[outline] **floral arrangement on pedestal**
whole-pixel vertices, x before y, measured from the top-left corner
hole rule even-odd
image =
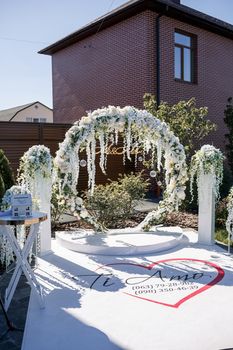
[[[29,188],[33,186],[34,180],[36,177],[45,178],[51,178],[52,172],[52,159],[49,148],[48,148],[43,145],[36,145],[31,147],[28,151],[24,153],[20,160],[19,173],[19,177],[18,181],[24,185]]]
[[[46,180],[50,182],[52,181],[52,176],[53,160],[49,149],[43,145],[34,145],[21,157],[20,161],[18,182],[32,193],[33,198],[34,208],[40,209],[41,204],[41,200],[39,200],[43,194],[46,196],[48,195],[44,187],[44,183]]]
[[[220,150],[211,145],[203,145],[200,150],[195,153],[191,160],[190,173],[191,177],[190,181],[191,195],[193,192],[193,188],[194,178],[196,177],[197,182],[198,186],[198,193],[201,194],[201,189],[200,187],[202,182],[200,180],[202,176],[207,174],[212,175],[214,191],[216,199],[218,200],[220,195],[219,194],[219,189],[223,179],[223,166],[224,156]]]
[[[46,236],[51,234],[50,213],[52,186],[52,182],[53,160],[49,149],[43,145],[36,145],[32,146],[27,152],[26,151],[20,161],[19,172],[19,176],[18,180],[20,184],[26,187],[31,193],[33,202],[34,210],[38,210],[47,214],[48,218],[45,223],[40,224],[40,233],[37,239],[37,252],[40,252],[42,248],[42,241]]]
[[[156,158],[158,171],[160,171],[162,160],[164,160],[164,164],[166,188],[163,201],[161,201],[157,210],[150,213],[141,224],[143,227],[152,225],[155,220],[157,220],[167,212],[177,210],[180,204],[185,197],[185,184],[187,180],[187,169],[184,148],[180,143],[178,138],[169,130],[169,127],[151,114],[144,110],[139,110],[130,106],[124,108],[109,106],[110,107],[95,110],[74,124],[67,132],[65,138],[56,154],[55,163],[57,170],[56,180],[61,197],[74,215],[84,218],[94,224],[96,224],[83,205],[82,199],[78,197],[76,187],[78,182],[80,166],[84,160],[80,160],[79,153],[85,149],[87,156],[88,185],[90,193],[94,192],[96,169],[96,153],[97,143],[100,150],[100,158],[99,165],[103,173],[106,173],[107,155],[107,148],[109,144],[118,145],[118,135],[123,136],[123,163],[127,157],[131,161],[131,154],[134,150],[136,164],[138,155],[141,154],[143,158],[151,151],[152,157],[152,163]]]
[[[6,267],[10,265],[10,263],[14,261],[14,254],[12,248],[5,235],[4,235],[0,233],[0,260],[1,264],[6,266]],[[11,199],[13,195],[24,194],[28,194],[30,193],[28,189],[24,186],[13,185],[10,189],[8,189],[5,193],[3,199],[2,197],[1,209],[10,214],[11,214],[10,208],[11,206]],[[18,225],[17,230],[17,240],[18,240],[21,247],[23,246],[25,238],[25,232],[24,227]]]

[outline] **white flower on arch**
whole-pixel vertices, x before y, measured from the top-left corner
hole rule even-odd
[[[159,205],[158,210],[150,212],[143,222],[143,226],[152,224],[154,219],[158,219],[167,212],[177,210],[181,202],[185,197],[185,184],[187,180],[187,173],[186,158],[183,145],[181,145],[178,138],[172,133],[167,125],[145,110],[139,110],[129,105],[123,108],[111,106],[95,110],[74,124],[66,133],[65,140],[61,143],[55,159],[55,165],[57,169],[57,180],[60,192],[66,199],[67,205],[74,215],[87,217],[87,212],[78,196],[76,187],[79,179],[79,169],[80,165],[79,152],[86,149],[87,157],[88,181],[90,191],[93,191],[95,185],[96,161],[95,157],[96,151],[96,141],[99,141],[100,147],[100,167],[105,173],[106,161],[106,147],[111,136],[116,145],[118,141],[118,133],[122,133],[124,138],[123,159],[127,158],[130,159],[130,154],[133,147],[140,147],[145,155],[151,149],[153,155],[157,150],[157,157],[158,171],[160,168],[161,158],[165,159],[164,166],[165,172],[166,188],[164,194],[164,198]],[[89,222],[94,222],[89,215]]]

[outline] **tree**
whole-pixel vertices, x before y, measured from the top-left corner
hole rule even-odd
[[[190,158],[193,152],[196,145],[206,136],[212,131],[216,130],[216,125],[206,118],[208,112],[208,108],[206,107],[197,108],[195,98],[191,98],[190,100],[186,101],[181,101],[174,105],[170,107],[167,102],[163,102],[158,106],[155,96],[151,94],[146,93],[143,98],[144,102],[144,106],[147,111],[154,115],[159,119],[167,123],[176,136],[179,137],[180,142],[184,145],[187,157]]]
[[[233,175],[233,110],[232,97],[230,97],[229,99],[228,97],[228,102],[224,111],[224,116],[225,114],[224,121],[229,131],[229,133],[227,134],[225,134],[226,140],[227,138],[228,143],[226,146],[226,150],[227,160],[232,173]]]
[[[15,184],[14,178],[12,169],[11,169],[9,161],[5,155],[2,149],[0,149],[0,198],[4,195],[5,191]]]
[[[3,179],[0,173],[0,200],[4,195],[5,191],[5,187]]]

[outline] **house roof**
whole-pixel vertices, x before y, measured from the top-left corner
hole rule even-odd
[[[39,101],[35,101],[24,105],[14,107],[9,109],[1,110],[0,111],[0,121],[4,119],[4,120],[8,119],[8,121],[12,121],[15,116],[21,111],[36,104],[38,104],[42,105],[47,108],[49,109],[51,109],[40,102]]]
[[[74,43],[83,39],[119,22],[145,10],[148,9],[193,25],[210,31],[223,36],[233,39],[233,25],[193,9],[184,5],[178,4],[170,0],[130,0],[121,6],[106,14],[67,36],[45,48],[39,51],[40,54],[44,54],[51,55],[59,51]]]

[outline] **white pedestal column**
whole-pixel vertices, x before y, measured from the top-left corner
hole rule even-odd
[[[198,226],[198,242],[202,244],[210,245],[214,244],[215,222],[215,203],[214,184],[214,180],[212,174],[202,174],[200,177],[198,186],[199,190],[199,195]]]
[[[38,252],[39,255],[42,256],[46,254],[51,252],[51,215],[50,211],[51,199],[52,183],[51,178],[44,178],[40,176],[36,176],[35,179],[34,187],[33,192],[33,197],[37,198],[39,202],[39,211],[47,214],[47,220],[41,223],[40,226],[39,244],[40,248]]]
[[[43,188],[43,194],[41,195],[40,210],[41,212],[45,212],[47,215],[47,220],[41,223],[40,228],[40,254],[41,256],[51,252],[51,215],[50,211],[51,201],[51,188],[52,184],[51,183],[51,179],[44,179]]]

